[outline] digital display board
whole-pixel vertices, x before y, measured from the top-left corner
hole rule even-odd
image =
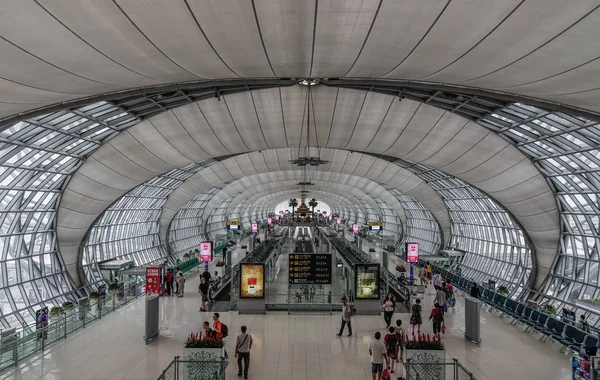
[[[261,263],[257,264],[241,263],[240,266],[240,285],[239,298],[264,298],[264,274],[265,266]]]
[[[256,223],[252,223],[251,226],[251,232],[253,233],[257,233],[258,231],[258,224]]]
[[[214,244],[210,241],[209,241],[200,242],[199,256],[199,260],[202,261],[212,261],[213,245]]]
[[[359,232],[359,225],[357,224],[353,224],[352,227],[352,231],[354,234],[358,234]]]
[[[382,226],[375,225],[373,226],[369,226],[369,229],[372,231],[380,231],[381,227]]]
[[[341,225],[341,221],[342,222],[340,218],[337,219],[337,224],[340,225]]]
[[[289,284],[331,284],[332,260],[331,255],[327,254],[289,254]]]
[[[268,217],[267,222],[268,225],[272,225],[272,218],[270,217]]]
[[[229,225],[227,226],[229,230],[237,230],[239,229],[239,225]]]
[[[381,294],[380,287],[380,264],[355,264],[355,279],[356,299],[380,299]]]
[[[406,245],[406,261],[410,263],[417,263],[419,258],[419,245],[420,244],[416,243],[407,242]]]

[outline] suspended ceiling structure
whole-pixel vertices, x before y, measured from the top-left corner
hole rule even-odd
[[[4,0],[0,6],[0,189],[2,193],[0,244],[0,324],[5,328],[31,326],[36,309],[79,298],[102,283],[97,262],[113,258],[132,259],[139,265],[176,257],[223,232],[226,219],[240,219],[243,224],[263,220],[276,206],[301,193],[298,183],[309,179],[308,195],[339,213],[346,223],[384,220],[384,234],[397,243],[417,241],[426,255],[448,247],[466,251],[461,272],[479,282],[492,278],[508,286],[512,297],[532,298],[561,307],[575,308],[575,299],[599,297],[598,232],[600,69],[600,5],[595,1],[485,1],[437,0],[369,1],[177,0],[146,2],[133,0],[69,1]],[[289,163],[304,155],[322,159],[324,164],[303,168]],[[598,315],[589,315],[588,321],[599,326]]]

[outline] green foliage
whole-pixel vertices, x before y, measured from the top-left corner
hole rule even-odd
[[[115,283],[111,283],[113,284],[110,284],[108,290],[109,288],[109,291],[113,292],[117,292],[119,289],[119,285]]]
[[[65,310],[69,310],[73,308],[74,306],[72,302],[68,301],[67,301],[62,304],[62,308]]]
[[[100,294],[97,292],[91,292],[88,297],[90,299],[98,299],[100,298]]]
[[[502,295],[507,295],[509,292],[508,288],[506,286],[502,285],[498,287],[497,292],[498,293]]]
[[[53,306],[50,310],[50,314],[53,315],[58,315],[63,312],[63,308],[59,306]]]

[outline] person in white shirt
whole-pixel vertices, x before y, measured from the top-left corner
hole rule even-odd
[[[248,379],[248,371],[250,359],[250,351],[253,343],[253,339],[251,335],[246,333],[247,329],[244,324],[241,328],[241,334],[237,336],[236,341],[235,357],[239,359],[237,360],[238,366],[238,377],[244,375],[244,379]],[[244,368],[242,372],[242,360],[244,364]]]
[[[372,380],[380,379],[384,368],[383,363],[389,364],[387,362],[386,348],[385,345],[381,340],[381,332],[376,332],[374,336],[375,338],[369,345],[369,352],[372,357]]]
[[[342,308],[341,327],[339,333],[336,335],[341,337],[345,326],[346,324],[348,327],[348,336],[352,336],[351,317],[352,311],[350,305],[347,304],[347,302],[346,297],[342,298],[342,304],[343,304]]]

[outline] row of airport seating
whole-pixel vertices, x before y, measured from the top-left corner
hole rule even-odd
[[[563,345],[567,349],[578,352],[583,348],[588,348],[597,347],[598,341],[597,336],[592,335],[577,328],[571,323],[566,323],[535,308],[487,288],[478,285],[479,290],[481,295],[479,299],[490,306],[490,312],[494,309],[500,312],[500,316],[507,316],[513,319],[513,323],[519,323],[527,327],[525,331],[534,331],[545,335],[545,338],[549,338]],[[471,280],[438,267],[433,266],[434,271],[439,272],[446,281],[453,284],[453,286],[469,294],[473,283]]]

